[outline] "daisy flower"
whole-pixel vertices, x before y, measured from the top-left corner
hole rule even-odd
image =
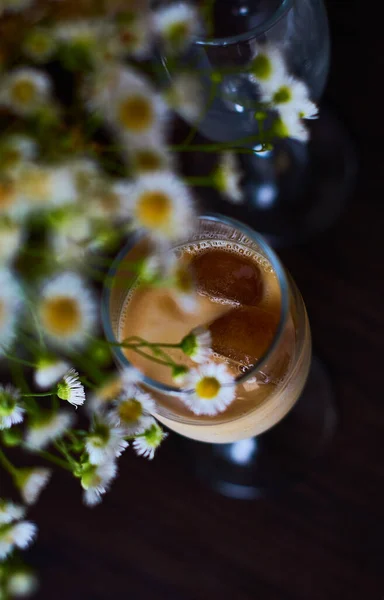
[[[260,85],[263,91],[265,87],[269,89],[277,88],[284,80],[286,76],[286,67],[282,53],[277,47],[270,44],[256,44],[250,66],[251,79]]]
[[[25,508],[12,502],[0,499],[0,527],[5,524],[9,524],[16,520],[22,519],[25,514]]]
[[[188,122],[195,122],[202,116],[204,108],[204,92],[201,81],[195,74],[189,73],[180,73],[174,77],[169,88],[165,91],[164,96],[169,105],[183,118]]]
[[[295,139],[302,142],[307,142],[309,138],[309,134],[307,130],[298,116],[293,115],[291,112],[280,114],[280,115],[273,123],[271,131],[274,136],[281,138],[290,138]]]
[[[235,398],[236,393],[233,376],[229,373],[225,365],[221,364],[216,364],[211,362],[189,371],[185,378],[184,385],[187,390],[193,388],[193,392],[182,394],[181,399],[188,408],[194,413],[198,415],[208,415],[212,416],[224,411]]]
[[[151,140],[146,144],[142,146],[138,144],[132,145],[128,144],[126,150],[126,155],[129,163],[134,174],[138,176],[159,171],[169,171],[173,170],[174,163],[173,158],[169,152],[165,148]]]
[[[106,493],[109,488],[110,484],[117,474],[117,468],[116,463],[111,461],[112,462],[106,462],[99,465],[87,465],[84,469],[81,478],[81,486],[85,491],[83,497],[85,504],[89,506],[93,506],[101,502],[101,496]]]
[[[70,368],[70,364],[53,356],[43,356],[38,359],[34,373],[34,383],[41,389],[49,389],[65,375]]]
[[[0,153],[1,169],[8,174],[13,175],[17,174],[22,166],[24,166],[26,162],[35,160],[37,155],[37,144],[33,139],[27,136],[14,134],[16,135],[9,136],[0,146]]]
[[[27,548],[31,543],[36,535],[37,531],[36,525],[28,521],[21,521],[15,524],[10,524],[0,529],[0,560],[2,560],[12,552],[15,547],[22,549]]]
[[[0,265],[9,263],[21,248],[25,235],[23,228],[18,223],[7,220],[0,220]],[[0,330],[1,328],[1,315],[0,317]]]
[[[138,273],[141,283],[153,284],[160,283],[165,280],[169,280],[171,274],[175,264],[175,257],[173,253],[169,252],[162,252],[160,251],[155,254],[148,255],[141,263]]]
[[[117,34],[115,40],[111,39],[111,50],[113,55],[121,57],[130,56],[140,59],[144,59],[150,54],[152,43],[152,34],[153,30],[152,13],[151,11],[140,10],[135,13],[127,13],[118,16],[117,29]]]
[[[95,75],[90,85],[90,89],[87,95],[89,106],[104,116],[120,137],[132,143],[143,142],[143,136],[149,140],[154,139],[162,140],[163,132],[167,111],[167,107],[160,95],[156,94],[145,78],[128,68],[104,68]]]
[[[101,387],[91,394],[89,399],[86,404],[87,412],[91,415],[95,413],[98,414],[103,413],[106,408],[110,407],[111,403],[118,398],[122,391],[123,385],[120,376],[114,375],[107,380]]]
[[[318,117],[318,109],[316,105],[310,101],[309,96],[308,89],[304,82],[298,80],[293,77],[289,76],[281,84],[277,89],[264,89],[262,99],[265,102],[272,103],[279,111],[283,116],[291,113],[293,117],[312,119]]]
[[[194,275],[192,271],[185,262],[176,259],[169,275],[170,279],[170,290],[176,303],[177,303],[181,310],[187,313],[192,313],[197,308],[197,298]]]
[[[43,208],[51,208],[63,206],[77,201],[77,192],[72,171],[65,166],[45,167],[34,164],[25,167],[20,173],[17,185],[17,190],[28,210],[40,210]]]
[[[36,591],[38,586],[36,577],[31,573],[27,571],[18,569],[14,571],[9,575],[7,583],[7,592],[11,598],[16,597],[26,597],[32,595]]]
[[[31,449],[42,449],[50,443],[60,437],[62,437],[65,432],[73,426],[74,422],[74,415],[63,411],[60,411],[56,413],[39,414],[39,418],[34,421],[29,425],[25,440],[26,445]]]
[[[81,158],[68,164],[67,167],[71,170],[73,175],[77,193],[80,199],[86,198],[88,200],[89,195],[94,193],[98,190],[102,177],[101,171],[99,166],[94,160],[87,158]]]
[[[211,354],[212,338],[210,331],[203,327],[198,327],[193,330],[186,336],[185,336],[181,342],[181,350],[196,363],[205,363],[209,358]]]
[[[85,399],[85,393],[84,386],[80,383],[79,376],[78,372],[72,367],[64,376],[62,381],[57,384],[57,394],[60,399],[67,401],[71,404],[76,407],[76,408],[84,403]]]
[[[167,435],[153,418],[151,424],[150,424],[145,431],[137,436],[133,442],[133,446],[137,454],[146,457],[151,461],[154,457],[155,451],[160,445],[162,441],[166,438],[168,434]]]
[[[194,215],[191,197],[187,188],[181,181],[172,174],[164,173],[157,173],[143,176],[133,183],[126,195],[125,202],[127,210],[133,219],[136,227],[143,228],[157,241],[174,241],[192,231],[194,223]]]
[[[125,435],[130,435],[144,430],[148,425],[151,413],[155,410],[156,406],[155,402],[149,394],[143,392],[138,388],[133,389],[129,389],[118,398],[115,408],[109,413],[108,418],[110,422],[119,427],[124,431]]]
[[[88,337],[94,332],[97,322],[97,308],[95,300],[85,281],[76,274],[71,272],[65,272],[54,277],[43,285],[38,304],[38,312],[42,328],[48,339],[57,345],[66,347],[83,345],[88,341]]]
[[[243,194],[240,185],[240,181],[242,177],[242,174],[239,168],[238,162],[235,156],[232,152],[224,152],[221,156],[219,164],[214,174],[214,178],[215,184],[219,192],[223,194],[228,200],[234,203],[240,203],[243,199]]]
[[[51,90],[51,83],[46,74],[36,69],[25,67],[20,67],[9,74],[3,81],[0,91],[0,102],[17,114],[22,116],[31,115],[43,107],[50,98]]]
[[[50,29],[42,27],[36,27],[36,26],[31,29],[23,43],[23,51],[26,56],[37,63],[44,63],[50,60],[58,48],[55,37],[53,33]]]
[[[9,269],[4,268],[0,268],[0,357],[11,345],[15,337],[15,331],[18,317],[22,304],[22,291],[16,279]]]
[[[33,467],[31,468],[19,468],[14,476],[14,480],[15,484],[19,490],[23,500],[28,505],[32,505],[37,501],[44,487],[47,485],[52,473],[50,469],[39,467]]]
[[[89,457],[89,462],[93,465],[98,465],[112,460],[117,457],[119,457],[129,444],[124,438],[126,434],[122,428],[112,426],[100,420],[99,420],[93,425],[91,432],[85,437],[85,447]]]
[[[186,50],[193,40],[201,31],[198,12],[196,8],[186,3],[180,2],[159,8],[154,14],[154,29],[161,38],[168,53],[177,54]]]
[[[0,383],[0,430],[7,429],[23,421],[25,410],[20,404],[21,396],[20,391],[8,383],[5,387]]]

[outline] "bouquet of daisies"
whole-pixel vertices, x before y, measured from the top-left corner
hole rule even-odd
[[[192,127],[182,150],[192,151],[194,134],[207,106],[199,73],[184,69],[182,59],[195,38],[209,29],[209,11],[184,2],[162,4],[153,10],[144,0],[94,2],[62,0],[0,0],[0,374],[0,598],[28,595],[35,589],[36,579],[22,563],[15,550],[27,548],[37,535],[36,525],[25,519],[26,507],[36,502],[57,466],[78,479],[86,505],[98,504],[117,474],[117,460],[130,444],[138,454],[151,459],[166,435],[155,419],[156,402],[140,385],[140,374],[133,369],[113,370],[111,349],[99,329],[98,292],[113,254],[133,231],[144,230],[153,245],[152,256],[140,265],[139,275],[148,284],[166,280],[183,310],[189,310],[193,302],[193,278],[174,261],[164,261],[165,249],[194,229],[196,210],[192,184],[213,186],[227,201],[242,202],[241,177],[236,155],[224,144],[210,176],[185,178],[177,167],[177,147],[171,146],[169,133],[175,113]],[[304,85],[290,76],[278,48],[256,45],[248,69],[249,78],[260,90],[260,104],[254,115],[263,124],[272,109],[273,116],[258,142],[268,148],[276,136],[306,140],[308,135],[301,119],[317,115]],[[226,383],[228,374],[211,373],[208,361],[210,333],[198,329],[180,341],[180,349],[199,366],[190,372],[182,365],[170,364],[175,381],[185,379],[197,392],[189,397],[189,407],[199,415],[207,410],[200,393],[205,379],[218,378],[216,394]],[[171,58],[174,76],[164,84],[156,55],[161,51]],[[19,494],[18,504],[2,496],[6,472]],[[21,450],[35,455],[37,467],[23,466]],[[214,411],[223,410],[232,398],[220,394]],[[211,72],[211,80],[216,85],[221,73]]]

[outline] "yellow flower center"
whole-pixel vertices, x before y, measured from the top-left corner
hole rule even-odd
[[[9,182],[0,182],[0,209],[4,209],[10,206],[14,202],[15,198],[15,192],[14,185]]]
[[[22,79],[14,83],[11,93],[14,101],[19,104],[26,105],[30,104],[34,100],[36,93],[36,88],[33,82],[29,80],[22,80]]]
[[[152,229],[165,227],[168,223],[172,213],[172,203],[170,198],[164,193],[160,191],[149,191],[142,194],[136,206],[136,215],[139,222],[145,227]]]
[[[196,392],[198,396],[204,399],[212,399],[216,397],[221,387],[220,382],[214,377],[203,377],[196,386]]]
[[[148,172],[160,169],[162,165],[162,158],[160,154],[155,151],[151,150],[140,150],[135,153],[134,158],[135,167],[137,171],[144,172]]]
[[[184,21],[180,21],[172,24],[169,28],[167,32],[167,37],[171,46],[175,49],[179,48],[188,40],[190,33],[190,28],[188,23]]]
[[[44,301],[41,311],[42,322],[47,330],[54,335],[70,335],[78,329],[81,323],[81,315],[77,301],[75,299],[62,296],[49,299]]]
[[[132,96],[125,99],[120,105],[118,116],[121,123],[125,128],[135,133],[143,132],[151,126],[154,120],[154,112],[150,99],[140,95]]]
[[[270,58],[265,54],[259,53],[254,59],[252,63],[252,71],[257,78],[264,81],[270,79],[272,74],[273,68]]]
[[[22,192],[29,200],[36,201],[49,199],[51,189],[50,182],[50,176],[46,173],[38,169],[26,171],[23,176],[20,182],[20,187]]]
[[[136,422],[143,414],[142,407],[141,403],[133,398],[126,400],[121,403],[118,408],[118,413],[120,418],[123,422],[127,424]]]
[[[50,40],[44,36],[36,35],[35,37],[29,40],[29,48],[36,56],[43,55],[49,50],[50,46]]]

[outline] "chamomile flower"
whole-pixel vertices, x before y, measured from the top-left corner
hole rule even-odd
[[[185,405],[194,413],[198,415],[210,415],[212,416],[224,411],[235,398],[235,391],[234,378],[228,371],[225,365],[221,364],[216,364],[211,362],[189,371],[185,378],[184,385],[186,390],[194,389],[193,391],[184,393],[181,398]]]
[[[295,117],[311,119],[317,117],[318,113],[317,105],[310,101],[309,96],[308,89],[304,82],[298,80],[293,77],[289,76],[282,82],[280,86],[275,89],[266,88],[263,93],[262,100],[273,104],[283,116],[290,113]]]
[[[49,389],[63,377],[67,373],[70,368],[70,363],[49,355],[47,356],[42,356],[38,359],[34,373],[34,383],[41,389]]]
[[[47,484],[52,474],[50,469],[39,467],[34,467],[30,468],[23,468],[17,469],[17,473],[14,476],[14,481],[19,490],[23,500],[28,505],[32,505],[37,501],[42,491]]]
[[[185,72],[176,75],[173,79],[170,86],[165,92],[164,97],[171,107],[183,118],[188,122],[195,122],[202,116],[204,108],[204,93],[201,81],[195,74]]]
[[[88,86],[87,99],[90,109],[95,110],[104,117],[120,138],[132,144],[137,143],[143,144],[143,139],[162,141],[167,113],[167,107],[160,95],[156,93],[146,79],[131,69],[119,67],[108,67],[98,71],[89,82]]]
[[[167,52],[173,54],[177,54],[186,50],[196,36],[201,32],[201,28],[198,13],[195,7],[183,2],[162,6],[154,14],[154,24],[155,30],[161,38]]]
[[[67,401],[71,404],[76,407],[76,408],[84,403],[85,399],[85,391],[83,386],[80,381],[78,372],[75,369],[71,368],[64,376],[62,380],[57,385],[57,394],[60,399]]]
[[[22,549],[27,548],[32,542],[36,535],[37,531],[36,525],[28,521],[21,521],[14,524],[10,524],[0,529],[0,560],[2,560],[12,552],[15,547]]]
[[[123,386],[120,376],[114,375],[107,379],[107,381],[91,394],[88,401],[87,400],[86,408],[89,415],[104,413],[106,409],[110,407],[113,401],[117,399],[122,392]]]
[[[135,450],[138,455],[146,457],[151,461],[154,457],[155,451],[160,445],[162,441],[166,438],[168,434],[163,431],[156,421],[152,417],[151,423],[144,432],[138,435],[133,442],[133,446]]]
[[[46,74],[36,69],[25,67],[20,67],[9,74],[4,80],[0,90],[0,102],[17,114],[22,116],[31,115],[40,109],[49,101],[51,92],[51,83]]]
[[[38,585],[36,577],[31,573],[25,570],[18,570],[12,571],[9,577],[7,583],[7,592],[11,598],[16,598],[26,597],[32,595],[37,589]]]
[[[110,116],[110,122],[116,128],[116,132],[122,137],[126,136],[127,140],[131,142],[141,141],[145,135],[145,139],[151,139],[158,138],[160,142],[163,137],[164,124],[167,113],[167,108],[161,97],[153,92],[148,86],[133,84],[122,88],[116,95],[113,106],[113,111]]]
[[[53,223],[53,227],[50,231],[50,244],[54,253],[55,259],[59,265],[71,264],[73,265],[79,263],[79,269],[88,249],[90,243],[94,241],[93,236],[92,222],[90,217],[85,212],[77,210],[72,211],[67,210],[63,216]]]
[[[0,268],[0,357],[11,345],[15,337],[18,318],[22,304],[22,291],[16,279],[9,269],[4,268]]]
[[[5,524],[13,523],[12,522],[23,518],[25,514],[25,508],[12,502],[0,499],[0,527]]]
[[[0,430],[7,429],[23,421],[25,410],[21,404],[21,395],[18,389],[9,384],[4,386],[0,383]]]
[[[93,333],[97,322],[97,309],[94,297],[88,288],[85,281],[75,273],[65,272],[46,282],[42,288],[37,308],[42,328],[48,339],[58,346],[70,347],[84,345],[88,340],[88,336]]]
[[[286,77],[286,67],[282,53],[277,47],[271,44],[257,44],[254,49],[254,55],[251,62],[249,70],[251,75],[251,79],[260,85],[262,90],[265,88],[270,89],[276,89]]]
[[[10,175],[16,175],[25,164],[26,162],[35,160],[37,153],[37,143],[31,138],[24,135],[15,135],[9,136],[0,146],[0,169]]]
[[[96,161],[88,158],[81,158],[72,162],[67,165],[72,172],[73,175],[77,193],[80,199],[88,199],[90,195],[97,192],[101,182],[102,176],[100,168]]]
[[[127,436],[144,430],[149,423],[150,415],[156,408],[156,404],[149,394],[141,391],[138,387],[125,390],[118,399],[115,407],[108,415],[109,422],[114,424],[122,429]]]
[[[212,346],[212,337],[210,331],[203,327],[198,327],[190,332],[187,336],[185,336],[181,342],[181,350],[196,363],[205,363],[209,358],[212,352],[211,348]]]
[[[110,484],[117,474],[117,467],[115,462],[111,461],[109,462],[105,462],[99,465],[94,465],[88,464],[83,470],[81,478],[81,487],[85,490],[83,495],[84,503],[89,506],[93,506],[101,502],[101,496],[106,493],[109,488]]]
[[[114,56],[125,57],[131,56],[140,59],[144,59],[150,54],[152,43],[153,24],[152,15],[152,11],[141,10],[119,15],[117,25],[117,30],[115,39],[111,39],[111,51]]]
[[[60,411],[56,413],[39,414],[38,418],[32,421],[29,425],[25,440],[26,445],[31,449],[41,449],[43,448],[53,441],[63,436],[64,433],[73,426],[74,420],[74,415],[63,411]]]
[[[124,438],[126,434],[123,428],[112,426],[104,421],[98,419],[93,426],[90,432],[85,439],[85,447],[89,457],[89,462],[93,465],[98,465],[112,460],[117,457],[119,457],[129,444]]]
[[[26,56],[37,63],[44,63],[51,59],[57,48],[57,44],[56,39],[53,33],[49,28],[39,27],[33,27],[26,37],[23,44],[23,51]]]
[[[20,173],[17,184],[17,190],[25,205],[29,211],[55,208],[77,202],[77,192],[72,171],[65,166],[47,167],[34,164],[30,164],[23,169]]]
[[[175,301],[183,312],[192,313],[197,308],[197,298],[194,274],[193,272],[187,264],[181,260],[177,260],[175,256],[174,264],[169,274],[170,285],[169,290],[172,294]]]
[[[214,179],[217,189],[230,201],[234,203],[240,203],[243,199],[243,194],[240,185],[242,174],[239,168],[238,162],[235,156],[232,152],[224,152],[221,156],[218,166],[214,174]]]
[[[25,237],[25,232],[21,225],[8,219],[0,220],[0,267],[10,262],[21,248]],[[1,316],[0,318],[0,324],[1,322]]]
[[[302,142],[307,142],[309,138],[309,134],[308,131],[298,116],[296,116],[290,112],[281,114],[274,122],[272,126],[272,132],[276,137],[281,138],[290,138],[295,139]]]
[[[148,255],[142,262],[139,269],[139,273],[138,273],[141,283],[153,284],[156,283],[168,282],[175,265],[175,256],[170,252],[160,251],[156,253]]]
[[[184,184],[172,174],[162,173],[141,176],[130,188],[125,200],[127,209],[137,227],[145,229],[151,237],[160,242],[177,240],[182,235],[186,235],[192,230],[194,223],[194,215],[191,198],[188,190]]]
[[[173,170],[174,163],[173,158],[169,152],[165,148],[160,145],[155,143],[152,140],[144,145],[136,144],[132,145],[128,144],[126,150],[126,155],[129,163],[134,174],[138,176],[160,171],[169,171]]]

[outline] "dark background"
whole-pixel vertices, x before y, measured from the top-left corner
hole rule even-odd
[[[39,540],[25,558],[38,570],[41,584],[37,597],[43,600],[101,600],[116,598],[171,600],[229,599],[244,600],[312,600],[355,599],[380,600],[384,598],[383,563],[383,495],[381,489],[384,474],[382,442],[384,432],[382,378],[384,320],[383,301],[383,216],[384,170],[382,94],[380,89],[384,63],[384,44],[373,2],[327,0],[332,39],[332,65],[325,100],[349,129],[358,153],[359,174],[355,192],[336,226],[307,245],[279,252],[303,294],[309,312],[315,346],[330,370],[340,413],[337,433],[326,455],[314,464],[304,480],[273,499],[245,502],[226,499],[206,489],[191,474],[189,466],[172,439],[165,444],[152,464],[127,452],[120,462],[120,475],[100,507],[90,510],[81,505],[79,483],[59,471],[29,516],[39,524]]]

